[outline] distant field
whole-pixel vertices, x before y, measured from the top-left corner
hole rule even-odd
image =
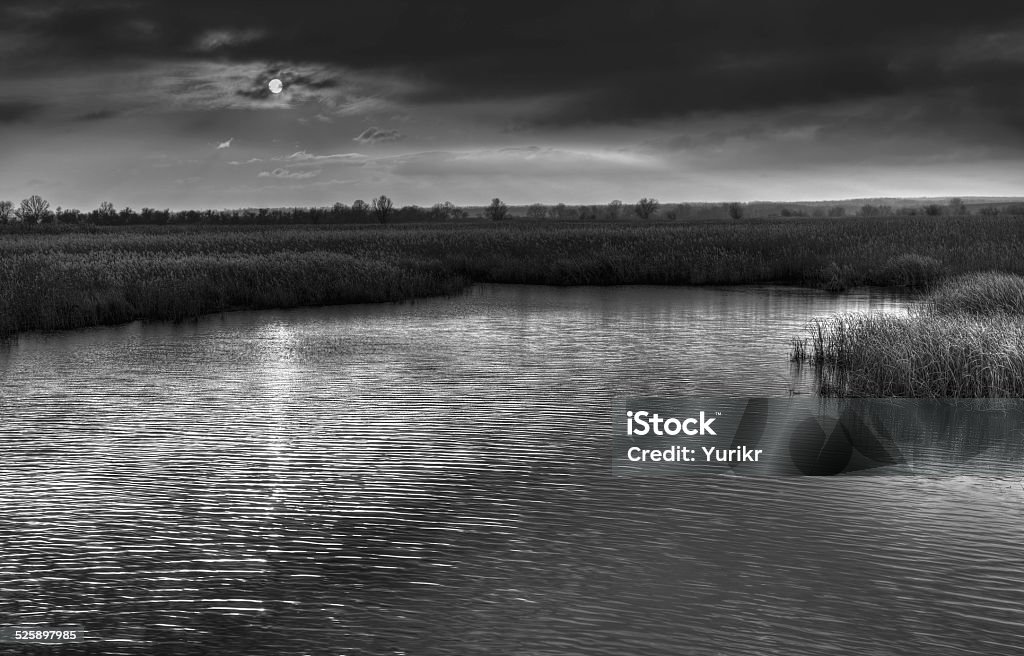
[[[575,224],[514,223],[437,225],[240,227],[197,226],[129,227],[16,226],[0,228],[0,335],[35,329],[61,329],[148,319],[181,319],[228,309],[283,307],[385,301],[454,293],[475,282],[527,283],[561,285],[786,283],[839,290],[858,285],[924,286],[948,276],[972,271],[995,270],[1024,274],[1024,218],[1010,216],[916,217],[752,220],[726,222],[640,224],[636,222]]]

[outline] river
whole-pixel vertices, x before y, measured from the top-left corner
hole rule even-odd
[[[783,397],[811,393],[814,380],[788,363],[789,342],[811,317],[842,311],[903,311],[908,301],[880,291],[839,295],[787,288],[549,287],[480,285],[459,296],[395,304],[229,313],[180,324],[148,323],[48,334],[27,334],[0,346],[0,624],[81,624],[88,640],[65,653],[305,655],[626,654],[1011,654],[1024,642],[1024,494],[1017,478],[950,476],[758,478],[730,476],[637,478],[613,475],[609,463],[611,404],[627,396]]]

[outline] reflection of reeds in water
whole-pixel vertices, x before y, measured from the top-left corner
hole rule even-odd
[[[913,397],[1024,397],[1024,278],[1007,274],[981,273],[954,279],[935,289],[910,314],[843,314],[814,320],[809,327],[810,338],[794,340],[790,356],[795,361],[816,366],[819,391],[822,395],[863,397],[884,396]]]
[[[911,466],[916,473],[982,474],[1016,473],[1021,472],[1024,442],[1021,438],[1024,418],[1024,402],[1019,399],[950,398],[946,399],[870,399],[822,400],[835,403],[863,423],[864,431],[847,433],[855,438],[854,446],[867,454],[873,454],[873,442],[863,438],[869,434],[892,455]]]

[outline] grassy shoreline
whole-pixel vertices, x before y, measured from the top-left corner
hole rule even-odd
[[[838,290],[861,285],[924,287],[953,275],[994,268],[1024,275],[1024,222],[1015,217],[918,217],[751,220],[724,222],[643,224],[635,222],[570,224],[527,223],[367,226],[149,226],[135,227],[21,226],[0,229],[0,335],[121,323],[138,319],[178,320],[231,309],[259,309],[398,300],[455,293],[475,282],[574,285],[663,284],[789,284]]]
[[[815,365],[820,395],[841,397],[986,398],[1024,398],[1024,276],[994,272],[968,274],[948,280],[931,290],[908,314],[850,313],[814,320],[809,327],[810,338],[794,340],[791,356],[795,362]]]

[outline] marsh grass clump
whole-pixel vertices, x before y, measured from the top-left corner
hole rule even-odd
[[[951,280],[931,292],[909,314],[851,313],[816,319],[808,326],[809,337],[792,342],[791,357],[793,361],[814,364],[819,380],[819,393],[826,396],[887,397],[1024,397],[1024,277],[995,273],[979,273]]]
[[[840,265],[833,261],[819,271],[820,287],[828,291],[837,292],[845,291],[857,285],[859,280],[852,265],[848,264]]]
[[[821,392],[839,396],[958,397],[1018,397],[1024,395],[1024,324],[1005,318],[995,321],[960,316],[849,314],[814,320],[811,345],[804,358],[819,368]]]
[[[887,262],[879,277],[878,282],[890,286],[895,286],[915,289],[926,288],[942,280],[945,275],[945,268],[940,260],[933,257],[911,253],[904,253],[894,257]]]
[[[795,363],[800,364],[813,361],[812,351],[807,338],[795,338],[791,340],[790,360]]]
[[[946,315],[965,314],[981,316],[989,316],[1003,314],[1024,317],[1024,277],[998,272],[983,272],[960,276],[949,281],[926,296],[923,302],[925,312],[935,315]]]

